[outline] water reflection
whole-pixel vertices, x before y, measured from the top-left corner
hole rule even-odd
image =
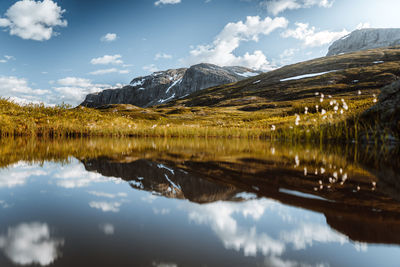
[[[59,255],[59,248],[63,246],[64,240],[51,237],[49,226],[45,223],[31,222],[33,223],[22,223],[16,226],[8,228],[8,230],[6,234],[0,236],[0,248],[9,259],[14,263],[21,265],[38,264],[44,266],[49,265],[55,261]]]
[[[273,145],[256,141],[187,141],[131,140],[68,140],[64,142],[26,142],[22,152],[14,148],[26,139],[5,143],[6,147],[0,151],[0,163],[6,168],[0,171],[0,211],[10,216],[0,218],[0,248],[13,264],[30,265],[81,266],[80,256],[77,251],[91,251],[84,262],[107,267],[102,258],[118,262],[120,266],[129,266],[136,262],[141,266],[241,266],[254,265],[277,266],[331,266],[354,265],[373,266],[385,259],[386,266],[395,266],[400,240],[400,210],[399,193],[396,151],[369,151],[354,147],[302,147]],[[53,225],[65,231],[65,239],[56,238],[48,225]],[[60,209],[69,215],[65,222],[58,219]],[[391,247],[375,247],[375,243],[395,245]],[[65,257],[60,257],[61,248],[66,249]],[[48,224],[34,222],[48,220]],[[97,250],[106,251],[99,256]]]

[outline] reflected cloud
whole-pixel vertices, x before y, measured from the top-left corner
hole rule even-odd
[[[227,249],[234,249],[238,251],[243,249],[246,256],[255,256],[259,250],[264,255],[268,255],[270,254],[279,255],[283,253],[285,249],[285,245],[280,241],[273,239],[264,233],[257,233],[255,226],[249,229],[239,226],[237,222],[233,217],[234,213],[238,213],[245,217],[251,217],[257,221],[264,213],[266,209],[276,205],[276,202],[264,199],[262,200],[253,200],[240,203],[222,202],[218,202],[202,206],[196,206],[189,214],[189,219],[199,224],[209,224],[214,231],[222,241]]]
[[[95,202],[97,201],[93,201],[89,203],[89,206],[92,208],[98,209],[104,212],[119,212],[120,210],[121,203],[119,202],[109,202],[101,201]]]
[[[0,200],[0,207],[1,207],[5,209],[10,207],[12,206],[3,200]]]
[[[281,258],[274,256],[270,256],[265,259],[264,264],[265,266],[284,267],[311,267],[315,266],[316,267],[329,267],[330,265],[326,263],[318,263],[314,265],[302,263],[296,262],[298,261],[282,260]]]
[[[175,263],[159,262],[161,263],[153,262],[152,261],[152,266],[155,267],[177,267],[179,266]]]
[[[94,183],[98,183],[113,182],[117,184],[122,183],[121,179],[113,177],[105,177],[98,173],[92,172],[88,172],[85,168],[83,164],[77,161],[72,163],[67,166],[59,168],[54,176],[58,181],[56,182],[57,186],[69,189],[87,187]]]
[[[44,223],[32,222],[34,223],[23,223],[15,227],[9,228],[7,234],[0,236],[0,248],[4,253],[13,263],[21,265],[40,264],[38,265],[45,266],[51,264],[59,257],[58,249],[64,244],[64,240],[52,238],[50,234],[50,230],[48,225]]]
[[[281,232],[281,239],[287,243],[293,244],[294,248],[297,250],[305,249],[309,247],[313,246],[313,242],[330,243],[337,243],[344,244],[349,242],[349,238],[331,229],[329,226],[316,224],[306,224],[302,223],[299,228],[291,232]]]
[[[113,235],[115,231],[115,229],[114,225],[113,225],[109,223],[107,223],[99,225],[99,229],[106,235]]]
[[[114,194],[110,193],[95,191],[89,191],[88,193],[95,196],[109,198],[113,199],[114,198],[120,197],[122,198],[127,197],[127,195],[126,193],[122,193],[122,192]]]
[[[286,219],[292,217],[289,210],[282,209],[282,205],[275,201],[267,199],[252,199],[244,202],[219,202],[203,205],[194,205],[189,207],[189,220],[199,224],[209,225],[223,243],[226,249],[233,249],[237,251],[243,250],[244,256],[256,256],[259,252],[266,257],[265,262],[266,266],[280,266],[284,267],[305,266],[330,266],[324,263],[319,263],[312,265],[306,263],[282,259],[282,256],[287,249],[289,244],[292,244],[294,250],[300,250],[312,247],[315,242],[326,243],[338,243],[342,245],[350,242],[347,237],[333,230],[328,226],[315,223],[300,222]],[[294,228],[292,231],[283,231],[274,238],[270,237],[267,233],[257,231],[256,222],[259,221],[266,211],[271,212],[271,215],[280,218],[280,220]],[[249,224],[241,225],[237,219],[238,215],[253,220],[254,225]]]
[[[157,215],[165,215],[170,213],[170,209],[163,208],[161,209],[153,208],[153,213]]]
[[[28,179],[33,176],[37,176],[46,175],[47,173],[43,170],[35,166],[31,166],[25,162],[20,162],[15,164],[8,167],[8,169],[4,169],[0,171],[0,188],[12,188],[17,186],[21,186],[25,185]]]

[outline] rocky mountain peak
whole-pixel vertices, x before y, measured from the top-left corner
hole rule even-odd
[[[330,46],[327,56],[340,55],[338,54],[353,52],[357,51],[391,46],[400,45],[400,29],[392,28],[379,29],[371,28],[366,29],[362,29],[354,31],[348,35],[347,35],[336,41]]]
[[[248,68],[238,66],[228,67],[220,67],[216,65],[205,63],[200,63],[189,68],[171,69],[164,71],[155,72],[150,75],[136,78],[131,81],[130,84],[122,88],[105,90],[95,94],[89,94],[81,105],[89,107],[98,107],[110,104],[130,104],[142,107],[146,107],[166,103],[174,99],[180,98],[200,90],[219,85],[236,82],[261,73]]]

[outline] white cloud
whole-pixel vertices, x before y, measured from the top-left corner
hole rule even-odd
[[[19,162],[11,166],[7,169],[2,170],[0,173],[0,188],[13,188],[19,186],[24,186],[27,182],[30,177],[37,176],[41,176],[46,175],[46,172],[40,169],[36,169],[35,167],[31,166],[27,163],[23,162]]]
[[[7,55],[4,55],[4,58],[0,59],[0,63],[6,63],[11,60],[15,60],[15,57]]]
[[[328,8],[332,7],[334,0],[268,0],[261,2],[261,5],[265,7],[269,13],[271,13],[276,16],[280,13],[285,11],[286,10],[293,10],[303,8],[309,8],[313,6],[316,6]]]
[[[95,196],[100,197],[110,198],[123,197],[127,197],[127,194],[122,192],[114,194],[104,192],[94,191],[89,191],[88,193]]]
[[[151,64],[149,65],[143,66],[143,70],[150,72],[156,72],[160,70],[153,64]]]
[[[165,215],[170,213],[170,209],[164,208],[159,209],[155,208],[153,208],[153,213],[156,215]]]
[[[118,37],[116,33],[107,33],[107,34],[101,37],[101,41],[106,42],[110,42],[115,41]]]
[[[273,19],[269,17],[262,19],[258,16],[248,16],[245,22],[241,21],[234,23],[228,23],[220,33],[215,38],[212,44],[206,45],[200,45],[190,51],[190,57],[183,61],[190,65],[202,62],[212,63],[223,66],[234,65],[241,65],[256,69],[269,70],[273,68],[266,58],[262,51],[256,50],[251,54],[247,52],[242,56],[236,56],[233,52],[239,47],[241,42],[248,41],[258,41],[260,36],[269,34],[273,31],[280,28],[286,28],[288,24],[287,18],[279,17]]]
[[[58,94],[52,96],[54,101],[69,103],[74,105],[82,102],[86,95],[91,93],[95,93],[105,89],[110,89],[122,86],[119,84],[113,86],[106,84],[98,84],[94,83],[89,79],[82,78],[76,77],[67,77],[58,80],[57,83],[59,86],[53,87],[53,90]]]
[[[89,206],[92,208],[98,209],[104,212],[119,212],[120,210],[121,203],[119,202],[109,202],[101,201],[95,202],[97,201],[93,201],[89,203]]]
[[[88,79],[73,77],[67,77],[58,80],[57,83],[63,86],[67,86],[84,87],[88,87],[92,86],[92,84],[90,80]]]
[[[91,72],[88,74],[95,75],[101,75],[113,73],[126,74],[130,72],[129,70],[121,70],[114,68],[111,68],[107,69],[102,69]]]
[[[156,54],[154,59],[156,60],[163,59],[172,59],[172,55],[164,53],[158,53]]]
[[[106,65],[110,64],[117,65],[123,64],[123,62],[121,58],[121,55],[117,54],[118,55],[105,55],[102,57],[94,58],[91,60],[91,64],[96,65]]]
[[[252,200],[239,203],[221,202],[217,202],[209,204],[196,206],[192,206],[188,218],[198,224],[208,224],[221,240],[226,248],[238,251],[242,250],[246,256],[255,256],[259,251],[264,255],[281,255],[285,249],[285,244],[278,240],[273,239],[264,233],[257,233],[256,228],[252,227],[247,229],[239,225],[235,218],[239,214],[246,218],[249,217],[255,221],[259,220],[267,209],[272,209],[277,205],[275,201],[267,200]]]
[[[30,0],[21,0],[23,1],[18,1],[9,8],[5,13],[4,18],[0,18],[0,27],[5,27],[11,35],[15,35],[20,37],[23,39],[29,39],[39,41],[49,40],[53,36],[55,35],[54,28],[58,26],[63,27],[67,27],[67,21],[62,19],[62,16],[65,11],[56,3],[51,0],[36,1]]]
[[[371,27],[370,23],[366,22],[364,23],[359,23],[356,27],[357,30],[368,28],[372,28]]]
[[[9,228],[7,234],[3,236],[0,236],[0,248],[4,253],[14,264],[23,265],[27,265],[38,264],[42,266],[46,266],[52,264],[59,256],[58,248],[64,244],[63,240],[51,238],[50,229],[47,224],[34,222],[35,223],[22,223],[15,227]]]
[[[298,250],[306,249],[308,246],[312,247],[314,242],[325,243],[339,243],[342,245],[349,242],[349,239],[344,235],[332,230],[329,226],[317,224],[301,224],[298,228],[291,232],[281,232],[281,239],[287,243],[292,243],[295,249]]]
[[[156,6],[168,4],[177,4],[181,3],[181,0],[159,0],[155,2],[154,5]]]
[[[20,78],[12,76],[0,76],[0,95],[4,98],[9,98],[17,103],[22,104],[35,103],[39,103],[41,99],[42,101],[44,96],[51,92],[47,91],[49,90],[34,89],[29,86],[27,80],[23,78]]]
[[[113,235],[115,231],[115,229],[114,225],[113,225],[109,223],[105,223],[107,224],[103,224],[99,225],[99,229],[106,235]]]
[[[304,45],[308,47],[315,47],[329,44],[336,40],[337,40],[346,35],[350,33],[345,29],[341,31],[337,32],[331,32],[326,30],[317,32],[315,27],[310,27],[308,23],[300,23],[295,23],[296,27],[295,29],[288,29],[280,35],[285,38],[291,37],[303,41]]]

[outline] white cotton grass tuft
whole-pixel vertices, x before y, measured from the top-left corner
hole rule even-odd
[[[295,125],[298,126],[299,124],[301,119],[299,115],[297,114],[294,115],[296,116]]]

